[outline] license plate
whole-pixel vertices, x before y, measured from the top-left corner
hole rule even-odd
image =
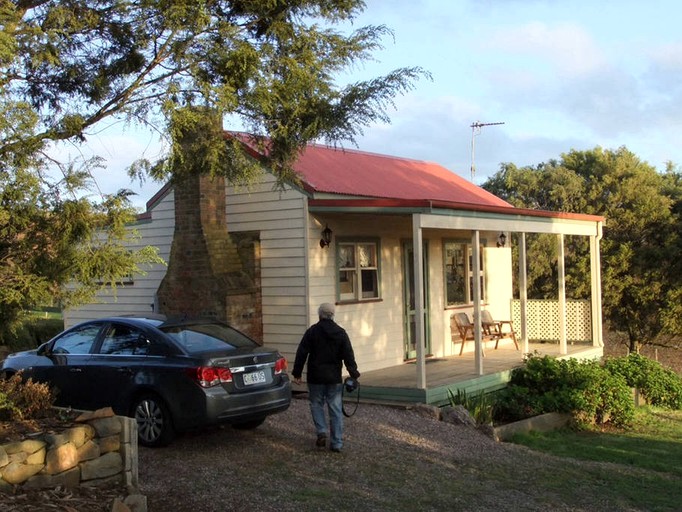
[[[250,385],[262,383],[266,382],[265,372],[263,370],[244,374],[243,379],[245,385]]]

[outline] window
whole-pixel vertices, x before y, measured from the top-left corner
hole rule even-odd
[[[101,324],[89,324],[75,329],[66,333],[54,342],[52,349],[53,354],[89,354],[93,344],[101,328]]]
[[[373,299],[379,297],[379,279],[378,246],[377,242],[337,242],[338,284],[339,300],[344,301]]]
[[[444,245],[446,292],[446,305],[448,306],[473,303],[473,253],[471,244],[464,242],[445,242]],[[480,251],[480,274],[481,300],[484,301],[484,274],[482,256],[482,251]]]
[[[168,335],[191,354],[195,354],[215,350],[222,350],[231,348],[236,350],[243,347],[252,348],[257,343],[240,332],[226,325],[217,323],[197,323],[195,324],[185,324],[162,326],[161,330]]]
[[[137,353],[138,347],[144,347],[146,339],[142,333],[130,327],[114,324],[108,331],[102,343],[100,354],[121,355],[132,355]]]

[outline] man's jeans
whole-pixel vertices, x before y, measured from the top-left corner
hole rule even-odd
[[[343,442],[343,425],[342,402],[342,384],[308,384],[310,407],[313,421],[318,435],[327,435],[327,422],[325,416],[325,402],[329,410],[330,437],[330,448],[337,449],[341,449]]]

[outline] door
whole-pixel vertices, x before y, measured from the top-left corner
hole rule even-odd
[[[84,370],[92,356],[91,352],[102,327],[102,323],[95,322],[76,327],[62,334],[46,348],[44,363],[34,366],[31,375],[36,380],[50,383],[57,391],[56,404],[63,407],[72,407],[78,409],[84,409],[91,389],[90,384],[85,376]]]
[[[404,241],[403,246],[404,300],[405,307],[404,316],[404,345],[405,359],[412,359],[416,358],[416,321],[415,298],[416,294],[414,276],[414,257],[412,241]],[[428,291],[429,287],[428,274],[428,247],[426,243],[423,244],[423,264],[424,300],[425,354],[429,355],[431,353],[430,342],[430,332]]]
[[[92,410],[109,406],[118,414],[127,416],[134,393],[141,388],[158,391],[160,381],[166,381],[167,376],[182,370],[173,367],[164,356],[169,354],[168,347],[159,341],[152,339],[142,330],[136,327],[113,322],[104,330],[99,348],[93,356],[85,370],[88,381],[97,392],[90,395],[91,401],[89,405]]]

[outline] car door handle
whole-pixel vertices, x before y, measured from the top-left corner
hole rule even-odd
[[[117,368],[117,372],[130,375],[131,374],[133,373],[131,369],[129,368]]]
[[[72,373],[78,373],[82,372],[82,368],[72,367],[68,370]]]

